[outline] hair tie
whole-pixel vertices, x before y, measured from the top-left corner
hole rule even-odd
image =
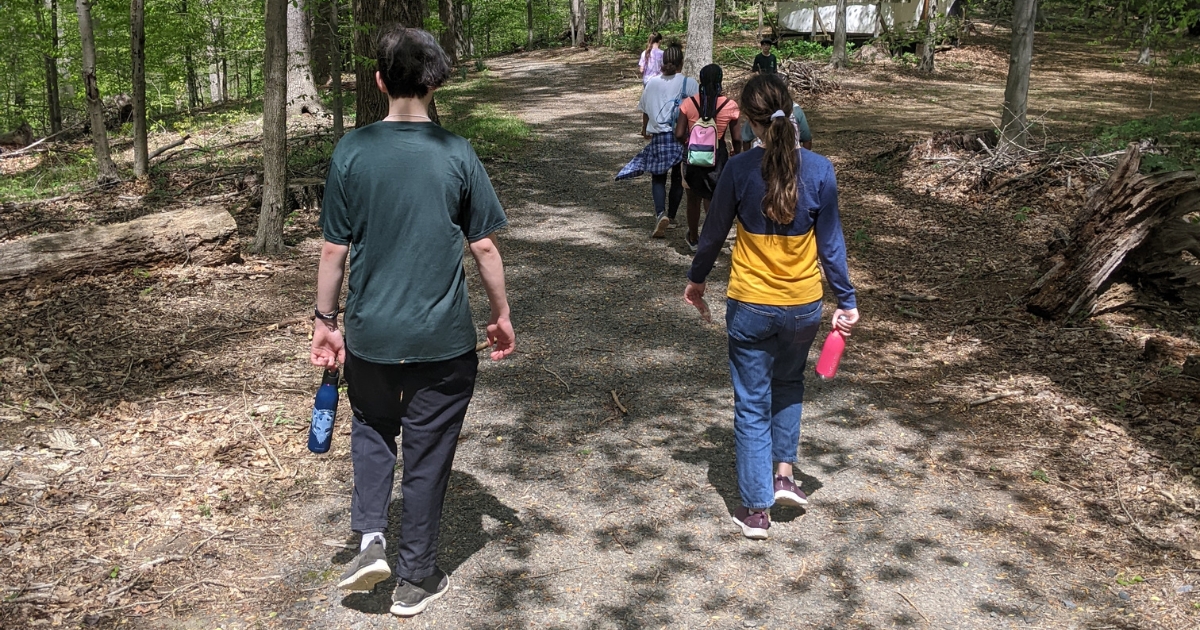
[[[787,115],[781,110],[776,110],[771,116],[772,121],[777,118],[784,117]]]

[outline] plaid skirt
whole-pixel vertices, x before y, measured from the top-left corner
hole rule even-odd
[[[620,170],[615,179],[620,180],[633,178],[647,172],[656,175],[667,173],[671,168],[683,160],[683,145],[676,140],[672,132],[664,132],[653,135],[649,143],[642,151]]]

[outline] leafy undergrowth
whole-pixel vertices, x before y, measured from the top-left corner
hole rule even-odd
[[[463,81],[457,81],[442,88],[437,92],[437,103],[442,124],[447,129],[470,140],[480,159],[507,158],[520,148],[530,135],[530,127],[519,118],[510,114],[493,104],[485,102],[492,82],[485,71],[482,75]]]
[[[1149,141],[1159,153],[1148,153],[1143,159],[1141,170],[1146,173],[1190,169],[1200,169],[1200,113],[1185,117],[1165,115],[1131,120],[1120,124],[1101,126],[1096,131],[1096,147],[1102,151],[1120,150],[1132,142]]]

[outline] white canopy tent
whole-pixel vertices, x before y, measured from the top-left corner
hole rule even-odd
[[[878,36],[885,29],[914,28],[918,25],[924,9],[924,0],[847,0],[846,16],[848,37],[860,39]],[[815,39],[831,39],[836,25],[836,0],[809,0],[793,2],[777,2],[778,27],[781,33],[803,34]],[[930,0],[935,11],[940,10],[948,16],[960,8],[957,0]]]

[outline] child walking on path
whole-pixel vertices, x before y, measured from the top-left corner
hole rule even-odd
[[[354,485],[351,501],[351,528],[362,535],[360,552],[339,580],[339,588],[365,592],[393,575],[383,552],[400,437],[403,454],[401,527],[391,540],[398,544],[397,582],[390,611],[403,617],[418,614],[448,590],[448,576],[436,566],[441,513],[459,436],[477,375],[476,334],[468,301],[463,263],[464,239],[477,264],[492,309],[487,331],[494,361],[511,354],[515,344],[506,297],[503,264],[491,234],[506,226],[506,217],[486,172],[468,141],[431,122],[427,112],[435,90],[450,76],[451,64],[433,36],[422,30],[391,26],[379,38],[376,85],[389,96],[389,115],[382,120],[350,132],[338,143],[331,160],[321,215],[324,244],[319,265],[311,363],[329,369],[343,363],[352,412],[351,445]],[[338,301],[348,254],[351,250],[344,341],[337,325]]]
[[[734,423],[737,477],[741,503],[732,516],[747,538],[766,539],[770,521],[768,510],[774,505],[804,506],[808,499],[795,482],[791,465],[797,460],[806,359],[821,322],[823,290],[818,259],[838,301],[833,325],[847,335],[859,319],[854,289],[849,278],[833,166],[828,159],[799,147],[789,116],[793,105],[785,82],[776,75],[754,76],[743,89],[741,109],[765,144],[729,159],[716,189],[683,297],[708,320],[708,307],[704,300],[705,283],[733,222],[737,222],[737,240],[732,256],[726,315],[729,359],[735,398]]]
[[[652,238],[663,238],[670,223],[674,219],[683,196],[682,178],[680,164],[683,157],[683,148],[674,136],[681,101],[698,93],[698,83],[680,74],[684,57],[682,47],[677,43],[672,43],[663,53],[662,76],[650,80],[645,86],[638,108],[642,113],[642,136],[651,142],[617,174],[616,180],[624,180],[648,172],[652,174],[652,193],[655,209],[655,227],[652,233]],[[669,173],[671,181],[668,206],[667,178]]]
[[[660,47],[662,36],[659,32],[653,32],[649,37],[647,47],[642,53],[640,57],[638,66],[640,75],[644,85],[651,79],[661,75],[663,52]]]
[[[732,141],[734,135],[730,124],[741,117],[738,104],[722,95],[723,72],[718,64],[710,64],[700,70],[699,95],[684,100],[680,108],[680,115],[675,135],[683,142],[687,142],[693,127],[702,120],[714,123],[717,141],[715,163],[709,167],[686,163],[684,178],[687,183],[687,223],[688,229],[685,240],[692,252],[697,251],[702,199],[706,206],[711,199],[716,183],[728,157],[725,139],[727,129]]]

